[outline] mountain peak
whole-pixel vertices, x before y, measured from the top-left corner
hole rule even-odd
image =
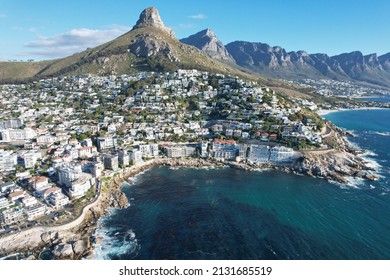
[[[200,33],[202,33],[207,36],[212,37],[216,37],[216,36],[212,29],[208,28],[204,30],[199,32]]]
[[[186,38],[181,39],[180,41],[186,44],[194,46],[199,49],[205,51],[210,57],[221,61],[230,63],[234,63],[234,59],[232,57],[225,48],[221,41],[217,37],[213,31],[209,28],[208,28]]]
[[[152,27],[157,28],[166,32],[172,37],[175,37],[173,30],[167,27],[166,27],[161,18],[158,11],[155,7],[149,7],[142,11],[138,20],[133,28],[133,30],[135,29],[148,27]]]

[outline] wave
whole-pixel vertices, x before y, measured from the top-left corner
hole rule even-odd
[[[364,179],[360,178],[357,178],[348,176],[348,177],[345,178],[347,179],[349,183],[347,183],[347,186],[357,189],[361,189],[359,188],[364,185]]]
[[[328,182],[339,187],[341,189],[345,189],[343,190],[348,189],[349,191],[350,187],[349,185],[348,187],[348,184],[341,183],[337,181],[332,180],[328,180]]]
[[[377,162],[377,161],[370,158],[368,158],[364,156],[361,157],[365,160],[364,161],[366,166],[375,170],[375,171],[379,171],[382,170],[382,165]]]
[[[130,254],[136,254],[139,250],[140,246],[136,237],[135,233],[130,229],[123,233],[120,232],[118,228],[112,227],[108,229],[104,228],[98,228],[95,232],[94,237],[97,242],[93,245],[93,260],[108,260],[112,258],[112,256],[118,256]]]
[[[361,154],[362,157],[368,157],[366,156],[373,157],[377,157],[378,155],[378,154],[370,150],[365,150],[364,153]]]
[[[374,132],[375,134],[385,136],[390,136],[390,132]]]
[[[131,186],[136,185],[142,181],[142,175],[143,175],[153,167],[149,167],[151,168],[148,168],[144,170],[139,172],[135,175],[128,178],[127,179],[127,184]]]

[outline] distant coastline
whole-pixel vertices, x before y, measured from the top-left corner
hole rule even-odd
[[[390,110],[390,108],[374,107],[361,107],[357,108],[345,108],[329,109],[321,109],[316,112],[317,114],[321,116],[325,116],[329,114],[338,112],[347,111],[351,111],[368,110]]]

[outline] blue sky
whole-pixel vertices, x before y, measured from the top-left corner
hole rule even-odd
[[[39,60],[63,57],[101,44],[117,37],[132,28],[144,8],[154,6],[158,9],[163,20],[167,26],[173,28],[178,38],[184,38],[210,26],[224,44],[237,40],[266,43],[275,46],[282,46],[288,51],[304,50],[310,53],[326,53],[332,55],[359,50],[365,54],[376,53],[380,55],[390,52],[390,0],[357,0],[353,1],[331,0],[212,0],[112,0],[108,1],[74,0],[36,0],[32,1],[20,0],[0,0],[0,60],[16,59],[21,60],[33,59]]]

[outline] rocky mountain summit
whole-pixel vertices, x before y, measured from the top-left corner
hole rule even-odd
[[[223,62],[231,63],[235,63],[234,59],[229,53],[226,49],[222,42],[218,39],[214,32],[209,28],[208,28],[186,38],[179,40],[183,43],[194,46],[201,50],[206,52],[211,58],[216,59]]]
[[[151,27],[159,29],[167,33],[172,37],[175,38],[175,35],[172,29],[166,27],[161,18],[158,11],[155,7],[151,7],[147,8],[141,13],[139,18],[132,30],[134,30],[140,28]]]

